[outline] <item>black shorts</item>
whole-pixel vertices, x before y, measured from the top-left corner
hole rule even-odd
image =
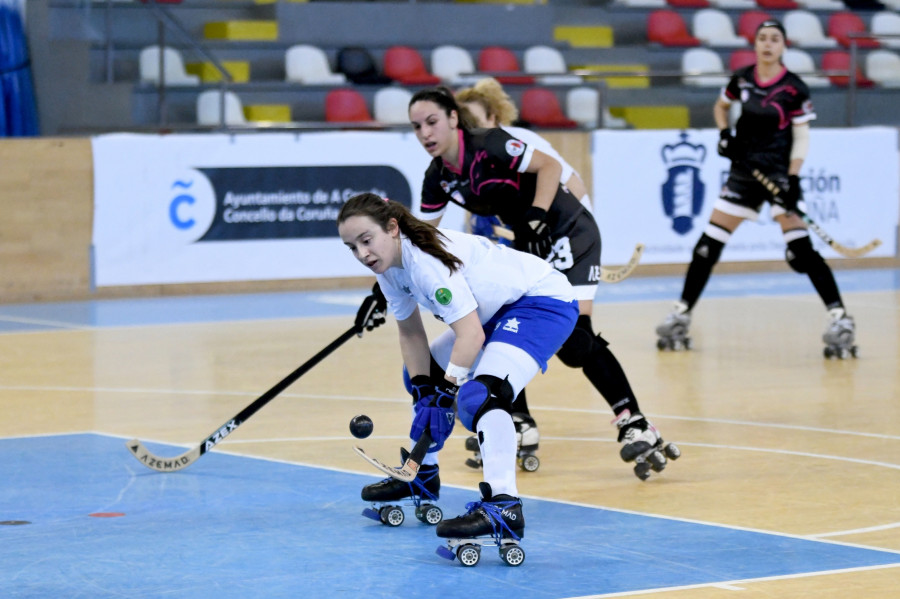
[[[575,219],[552,232],[553,249],[547,261],[564,274],[575,289],[577,299],[593,301],[600,281],[600,273],[601,239],[599,229],[592,215],[586,210],[582,210]]]
[[[732,170],[720,194],[720,202],[714,206],[724,212],[747,218],[752,218],[752,213],[758,215],[766,201],[772,203],[773,216],[777,213],[784,213],[783,209],[772,202],[772,194],[759,182],[751,175],[738,171]],[[771,179],[783,187],[787,187],[787,176],[772,175]],[[729,204],[740,208],[735,210],[728,209]],[[740,209],[747,209],[750,213]]]

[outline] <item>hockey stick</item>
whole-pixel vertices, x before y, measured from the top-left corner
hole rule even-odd
[[[377,469],[391,477],[401,481],[410,482],[415,479],[423,458],[432,442],[432,437],[427,429],[416,443],[411,452],[407,453],[405,449],[401,448],[401,458],[404,458],[404,462],[399,468],[390,466],[376,458],[370,456],[361,448],[357,446],[353,447],[354,451]]]
[[[882,243],[880,239],[874,239],[865,245],[858,248],[850,248],[841,244],[835,240],[809,217],[805,212],[795,207],[790,210],[797,214],[820,238],[837,252],[847,257],[854,258],[860,257],[870,252],[876,248]],[[753,169],[752,174],[774,197],[777,197],[785,191],[758,169]]]
[[[632,273],[640,261],[645,246],[641,243],[638,243],[629,261],[621,269],[608,269],[601,266],[601,281],[608,283],[614,283],[622,281]],[[504,227],[497,225],[493,225],[493,233],[498,237],[510,241],[514,241],[515,237],[512,231]]]
[[[200,443],[200,445],[178,456],[166,458],[154,455],[136,438],[125,443],[137,460],[149,468],[162,472],[178,471],[189,466],[220,442],[263,407],[303,375],[352,337],[358,333],[358,328],[354,326],[345,332],[323,349],[255,400]]]

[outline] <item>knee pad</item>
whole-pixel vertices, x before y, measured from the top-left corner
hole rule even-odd
[[[557,356],[563,364],[573,368],[580,368],[584,365],[586,357],[591,350],[594,340],[594,334],[592,328],[590,315],[580,315],[572,332],[557,352]]]
[[[457,395],[457,405],[459,420],[468,430],[474,432],[478,421],[483,414],[492,409],[502,409],[511,413],[513,397],[513,390],[507,379],[502,379],[489,375],[480,375],[473,379],[468,381],[459,388]]]
[[[786,261],[793,270],[799,273],[807,273],[819,263],[825,263],[820,254],[813,248],[808,235],[788,242],[785,254]]]
[[[706,262],[712,267],[718,262],[725,244],[721,241],[710,236],[708,233],[704,232],[701,236],[694,248],[693,253],[693,260],[696,262]]]

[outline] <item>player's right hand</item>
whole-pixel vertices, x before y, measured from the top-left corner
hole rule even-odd
[[[386,300],[377,281],[372,288],[372,294],[366,297],[358,310],[355,321],[355,326],[359,337],[363,336],[364,331],[371,331],[386,322],[387,304]]]

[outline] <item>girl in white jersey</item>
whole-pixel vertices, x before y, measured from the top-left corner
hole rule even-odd
[[[414,217],[403,205],[366,192],[347,200],[337,219],[340,237],[358,260],[375,273],[378,283],[398,324],[401,354],[410,378],[415,411],[410,436],[414,442],[427,430],[434,441],[413,484],[387,479],[363,489],[362,498],[374,502],[392,501],[424,492],[437,496],[439,487],[437,454],[452,430],[454,397],[460,422],[481,439],[484,481],[481,485],[482,501],[472,503],[467,514],[438,524],[437,536],[454,539],[495,536],[498,543],[514,544],[524,534],[524,523],[516,483],[516,436],[511,414],[515,397],[546,364],[572,332],[579,313],[574,290],[564,275],[536,256],[497,245],[480,236],[436,228]],[[435,359],[445,370],[443,378],[431,377],[431,351],[420,312],[422,305],[450,327],[436,341]]]

